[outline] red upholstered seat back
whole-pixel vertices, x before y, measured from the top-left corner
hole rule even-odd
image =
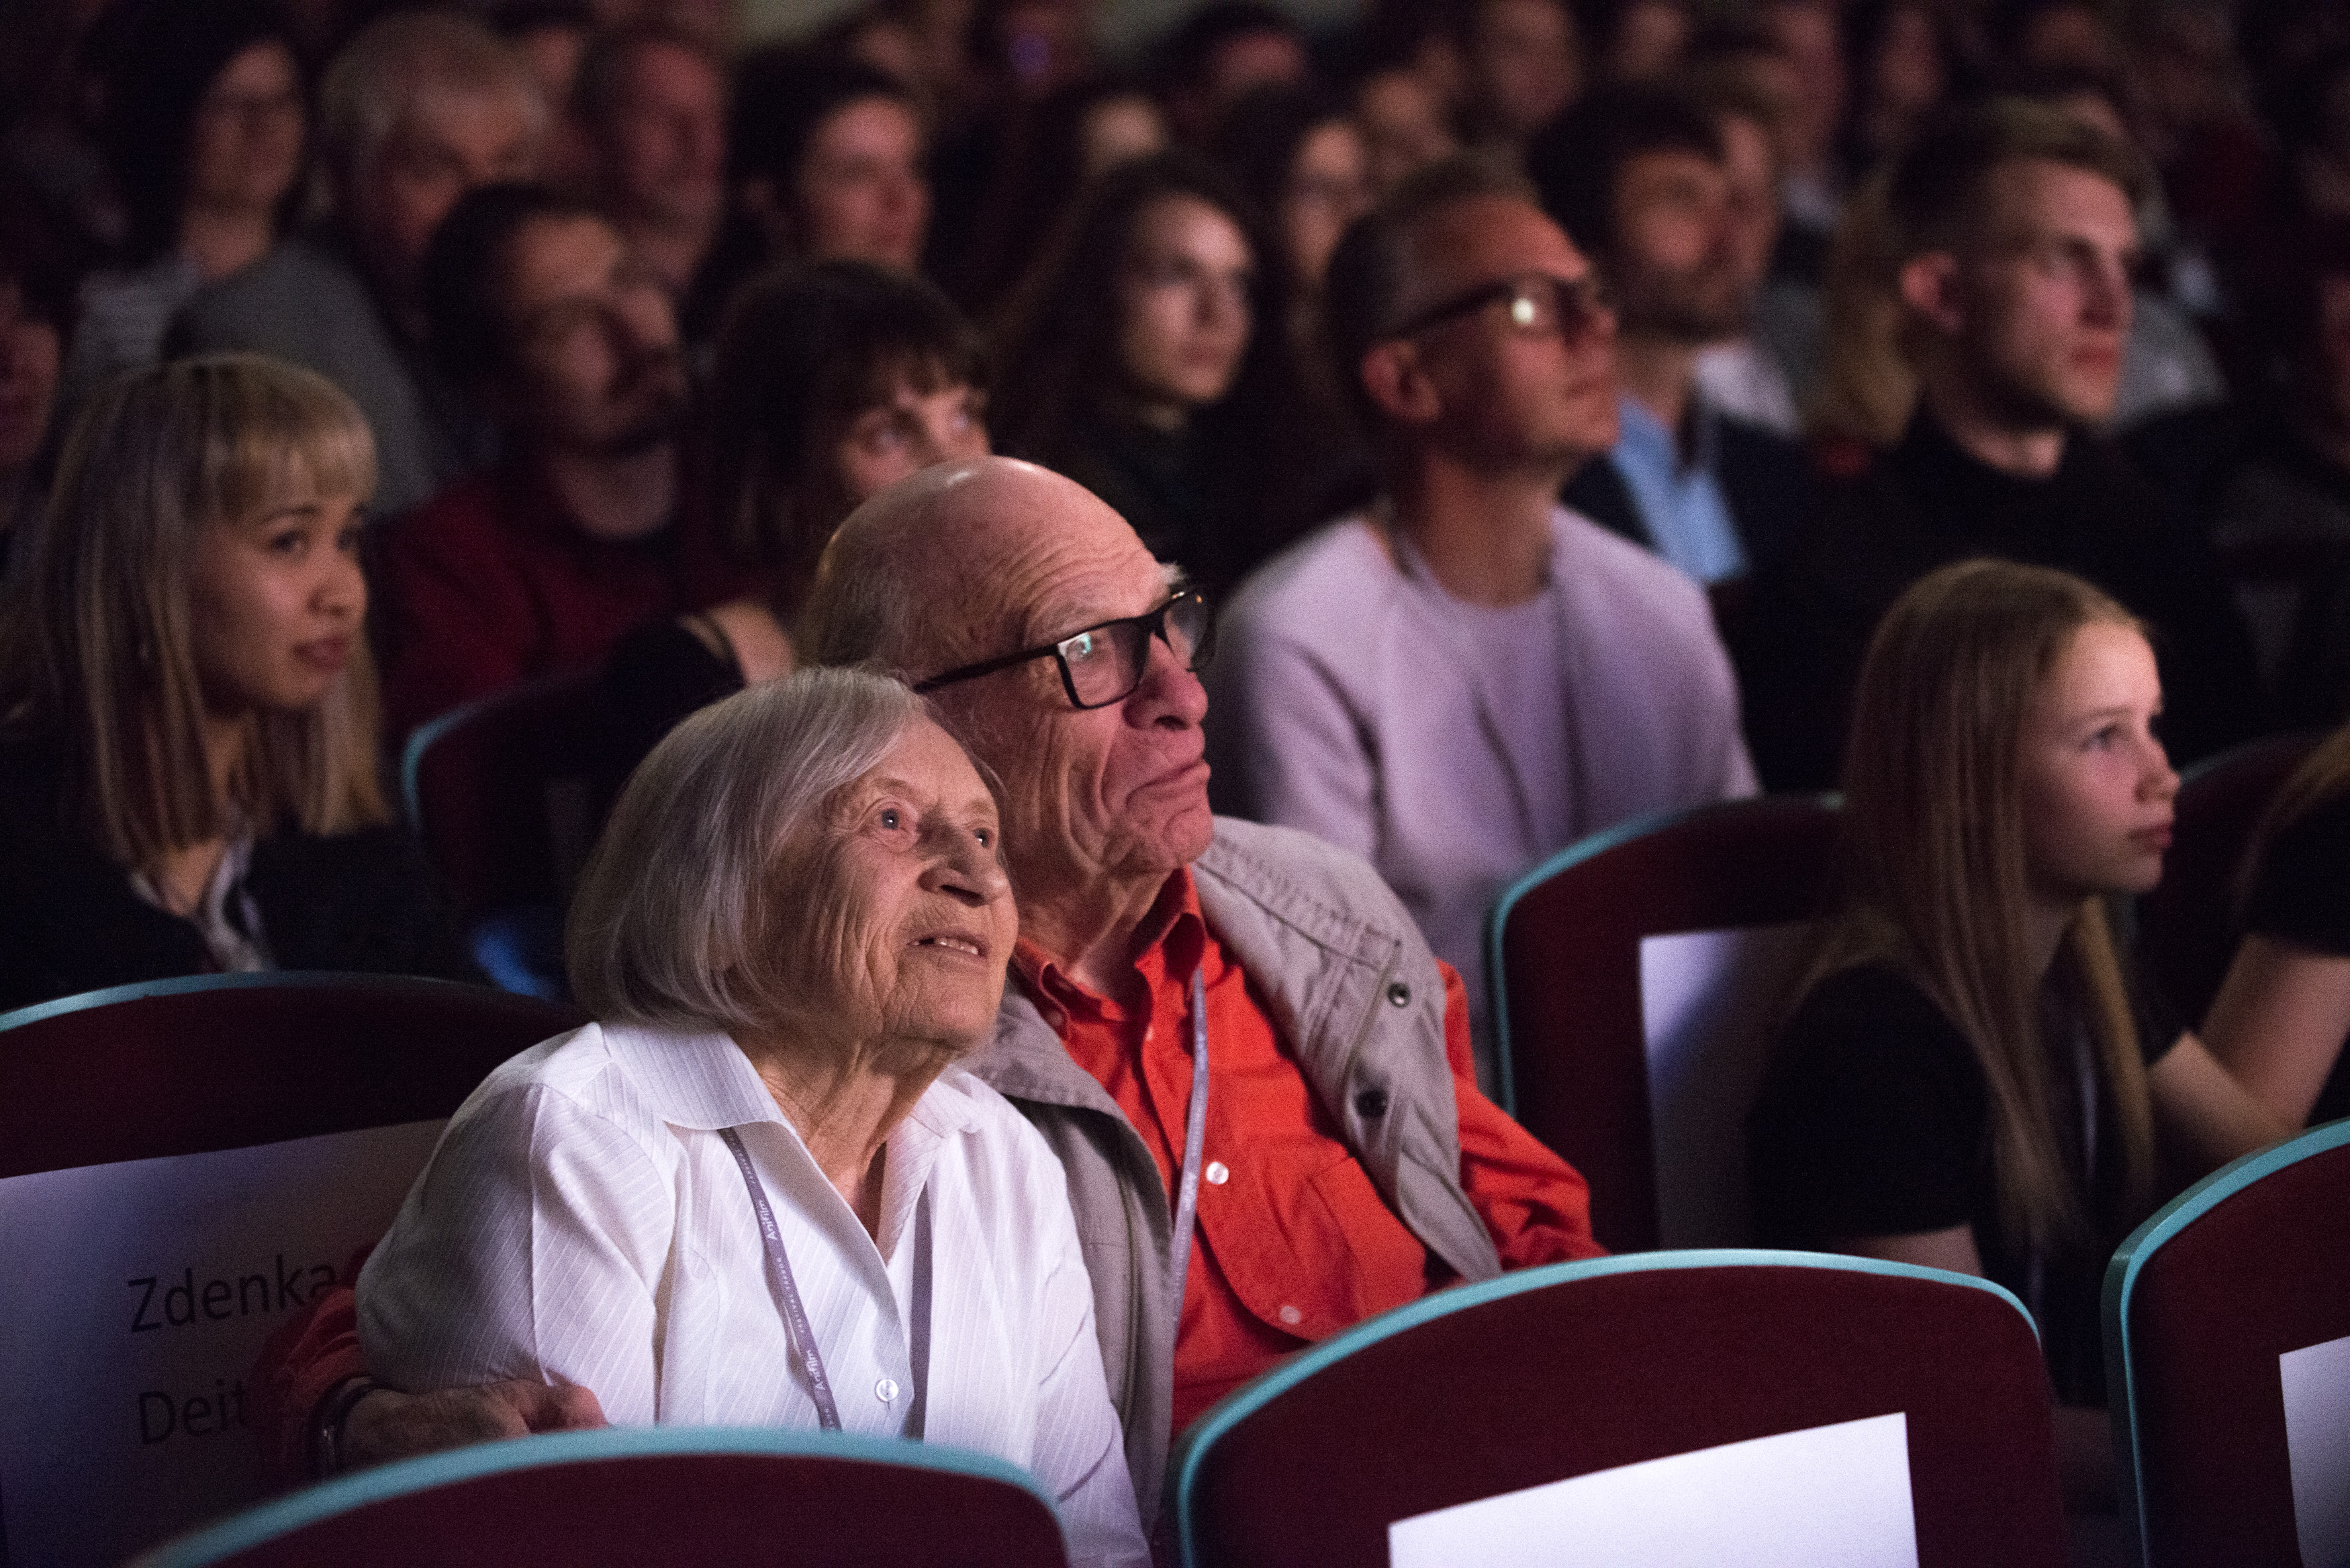
[[[2313,750],[2321,736],[2293,734],[2259,740],[2205,762],[2185,774],[2176,805],[2174,837],[2159,885],[2140,901],[2139,953],[2146,973],[2156,977],[2190,1026],[2200,1023],[2226,973],[2238,940],[2239,878],[2252,832],[2280,787]]]
[[[407,805],[433,866],[441,873],[460,914],[468,918],[523,903],[559,907],[595,831],[587,760],[598,678],[587,672],[546,678],[470,703],[418,730],[409,742],[402,772]]]
[[[1787,1253],[1672,1252],[1542,1270],[1558,1282],[1492,1297],[1487,1285],[1456,1293],[1473,1303],[1384,1336],[1305,1374],[1222,1431],[1211,1411],[1193,1477],[1179,1476],[1179,1501],[1195,1528],[1193,1563],[1233,1565],[1386,1564],[1389,1522],[1482,1498],[1676,1453],[1899,1411],[1906,1414],[1920,1564],[2061,1564],[2064,1541],[2045,1373],[2032,1325],[2009,1297],[1967,1283]]]
[[[1500,914],[1495,1013],[1506,1021],[1514,1114],[1521,1124],[1579,1170],[1591,1184],[1594,1232],[1613,1251],[1659,1245],[1657,1178],[1641,993],[1640,943],[1645,936],[1769,925],[1819,918],[1832,908],[1835,807],[1823,797],[1777,797],[1705,807],[1658,823],[1631,825],[1573,847],[1504,899]]]
[[[0,1029],[0,1177],[118,1161],[213,1151],[447,1116],[499,1061],[585,1020],[571,1009],[483,988],[435,981],[359,975],[276,974],[196,978],[127,987],[18,1011]]]
[[[2129,1370],[2151,1563],[2166,1568],[2299,1563],[2279,1365],[2280,1355],[2350,1334],[2350,1142],[2274,1170],[2217,1203],[2143,1258],[2128,1297]]]
[[[1058,1524],[1045,1501],[1015,1487],[981,1477],[808,1456],[684,1453],[546,1466],[484,1476],[396,1496],[329,1517],[218,1562],[234,1568],[573,1568],[581,1563],[691,1563],[702,1568],[1062,1568],[1066,1562]]]

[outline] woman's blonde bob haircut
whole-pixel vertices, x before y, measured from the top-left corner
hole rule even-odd
[[[30,543],[30,564],[0,612],[0,723],[58,733],[65,756],[67,815],[117,865],[147,867],[169,850],[213,839],[239,826],[261,835],[290,825],[310,834],[339,834],[390,819],[379,776],[377,688],[363,636],[323,702],[307,711],[254,712],[243,764],[224,793],[214,790],[204,747],[206,704],[192,639],[189,587],[200,532],[311,498],[369,498],[377,479],[373,441],[362,414],[344,393],[313,372],[259,356],[226,355],[172,362],[120,378],[93,397],[68,436],[49,504]]]
[[[580,877],[568,921],[566,946],[571,986],[581,1005],[600,1021],[691,1032],[756,1033],[773,1030],[802,1012],[792,958],[801,888],[781,886],[785,845],[822,825],[838,793],[878,765],[909,727],[929,717],[923,702],[896,680],[857,670],[809,669],[781,681],[757,684],[692,714],[670,732],[633,773]]]
[[[1993,1173],[2005,1237],[2012,1244],[2043,1246],[2087,1234],[2054,1129],[2047,1044],[2042,1041],[2040,988],[2026,934],[2027,863],[2020,776],[2021,735],[2042,685],[2084,625],[2104,622],[2141,629],[2126,609],[2085,581],[2052,570],[1981,559],[1943,567],[1911,586],[1887,611],[1872,641],[1857,690],[1845,769],[1841,867],[1846,896],[1844,915],[1830,924],[1803,988],[1857,963],[1887,962],[1908,973],[1968,1039],[1988,1082]],[[2140,1205],[2152,1182],[2152,1116],[2135,1023],[2102,900],[2085,898],[2066,931],[2057,961],[2089,1009],[2100,1073],[2115,1101],[2131,1200]]]

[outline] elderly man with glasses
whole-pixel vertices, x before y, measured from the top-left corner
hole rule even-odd
[[[883,493],[847,522],[827,550],[805,624],[817,662],[874,664],[909,679],[997,783],[1021,932],[993,1041],[969,1064],[1041,1128],[1063,1163],[1093,1286],[1106,1369],[1145,1520],[1154,1516],[1170,1439],[1222,1396],[1309,1344],[1444,1283],[1594,1253],[1584,1182],[1476,1089],[1462,990],[1368,866],[1305,835],[1211,816],[1204,754],[1209,611],[1112,510],[1072,482],[1024,463],[997,459],[931,469]]]
[[[1334,257],[1325,294],[1326,341],[1381,456],[1383,492],[1366,511],[1333,523],[1263,566],[1245,583],[1222,620],[1224,652],[1212,674],[1220,798],[1242,816],[1303,829],[1369,860],[1409,910],[1430,947],[1465,978],[1482,1079],[1494,1085],[1481,942],[1486,911],[1507,882],[1575,839],[1633,817],[1752,793],[1735,682],[1700,587],[1665,562],[1557,504],[1561,483],[1617,438],[1613,312],[1587,261],[1515,178],[1464,158],[1423,169],[1348,231]]]

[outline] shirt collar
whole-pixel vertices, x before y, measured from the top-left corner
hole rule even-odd
[[[1154,949],[1165,948],[1164,964],[1167,974],[1187,976],[1197,967],[1204,952],[1206,929],[1194,879],[1187,865],[1171,873],[1137,932],[1136,963]],[[1107,1002],[1075,979],[1057,958],[1024,937],[1015,943],[1011,968],[1055,1033],[1065,1033],[1073,1008],[1097,1014],[1107,1011]]]
[[[671,1126],[703,1131],[762,1123],[789,1123],[743,1050],[725,1033],[677,1032],[611,1023],[598,1026],[608,1053],[625,1069],[652,1113]],[[942,1137],[972,1126],[974,1116],[966,1096],[941,1090],[948,1075],[957,1070],[951,1066],[920,1098],[907,1117]]]

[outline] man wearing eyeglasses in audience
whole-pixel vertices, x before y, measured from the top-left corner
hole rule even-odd
[[[1092,1287],[1105,1370],[1144,1520],[1155,1518],[1171,1438],[1227,1392],[1344,1327],[1452,1282],[1596,1253],[1584,1181],[1476,1089],[1461,983],[1364,861],[1303,834],[1211,816],[1203,748],[1210,612],[1113,510],[1071,481],[1022,462],[985,459],[931,467],[880,493],[843,523],[827,548],[801,626],[812,662],[879,668],[909,679],[994,784],[1021,926],[993,1040],[965,1063],[1030,1117],[1061,1160]],[[558,1402],[526,1384],[399,1395],[354,1379],[319,1405],[319,1384],[348,1370],[318,1351],[349,1318],[321,1325],[279,1398],[317,1417],[322,1452],[345,1464],[600,1417],[591,1399]]]
[[[1516,178],[1462,159],[1413,176],[1341,241],[1326,289],[1326,339],[1382,455],[1384,492],[1367,511],[1331,524],[1259,569],[1223,618],[1211,732],[1224,797],[1240,815],[1305,829],[1370,860],[1417,919],[1430,946],[1465,979],[1483,1082],[1494,1085],[1480,939],[1486,910],[1508,881],[1573,840],[1633,816],[1751,794],[1754,779],[1740,733],[1737,691],[1701,588],[1664,561],[1556,504],[1561,483],[1617,437],[1613,317],[1587,262]]]

